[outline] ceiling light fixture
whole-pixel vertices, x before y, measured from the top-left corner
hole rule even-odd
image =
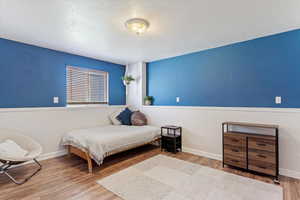
[[[134,18],[127,20],[125,23],[126,28],[131,31],[137,33],[135,34],[139,35],[143,33],[149,28],[150,24],[147,20],[140,18]]]

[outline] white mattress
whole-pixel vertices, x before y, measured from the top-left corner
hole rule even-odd
[[[111,152],[115,150],[125,148],[129,146],[136,145],[152,141],[160,136],[160,129],[156,127],[150,126],[134,126],[112,125],[107,125],[109,126],[104,126],[84,129],[74,130],[65,134],[62,139],[61,142],[62,145],[71,145],[81,149],[89,153],[90,155],[99,165],[102,164],[104,158]]]

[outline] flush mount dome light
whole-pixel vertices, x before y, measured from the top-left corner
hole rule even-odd
[[[127,20],[125,23],[126,28],[131,31],[137,34],[138,35],[142,34],[143,33],[149,28],[150,24],[147,20],[140,18],[134,18]]]

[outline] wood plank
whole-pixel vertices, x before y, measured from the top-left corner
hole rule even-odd
[[[268,174],[274,176],[276,175],[276,168],[275,164],[270,163],[261,161],[253,160],[249,160],[249,162],[248,166],[249,170],[257,171],[258,172]]]
[[[235,157],[240,157],[244,159],[244,160],[248,159],[246,157],[246,147],[240,147],[228,145],[224,145],[224,153],[225,155],[229,155]]]
[[[192,154],[182,152],[175,154],[166,152],[162,152],[157,148],[150,145],[115,155],[107,158],[101,167],[95,167],[93,174],[86,173],[86,162],[76,156],[65,156],[47,160],[41,162],[44,169],[24,185],[18,186],[12,183],[4,176],[0,174],[0,200],[7,200],[65,200],[69,199],[76,200],[86,199],[93,200],[118,200],[122,199],[96,183],[96,181],[152,157],[156,155],[161,154],[190,162],[218,169],[227,172],[246,177],[273,184],[273,178],[254,174],[228,167],[222,169],[222,162],[204,157],[197,156]],[[284,200],[300,200],[300,180],[282,176],[280,176],[280,184],[284,191]],[[10,172],[18,178],[20,178],[34,170],[34,165],[30,164],[19,168],[10,169]]]
[[[225,133],[224,136],[224,144],[234,146],[242,147],[246,147],[246,137],[243,135],[241,135],[233,133]]]
[[[244,158],[240,157],[233,156],[228,154],[225,154],[224,157],[224,162],[225,164],[241,168],[246,169],[247,167],[247,162],[245,156]]]
[[[276,145],[274,140],[269,140],[253,138],[249,138],[248,141],[248,148],[251,149],[265,151],[271,152],[275,153],[276,149]]]
[[[256,160],[270,163],[275,164],[276,164],[276,160],[275,153],[264,151],[252,149],[249,149],[248,154],[249,159],[252,160]]]

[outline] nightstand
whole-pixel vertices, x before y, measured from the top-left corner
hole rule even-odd
[[[177,126],[173,126],[167,125],[169,126],[165,126],[161,127],[161,150],[165,150],[169,152],[176,153],[182,151],[182,127]]]

